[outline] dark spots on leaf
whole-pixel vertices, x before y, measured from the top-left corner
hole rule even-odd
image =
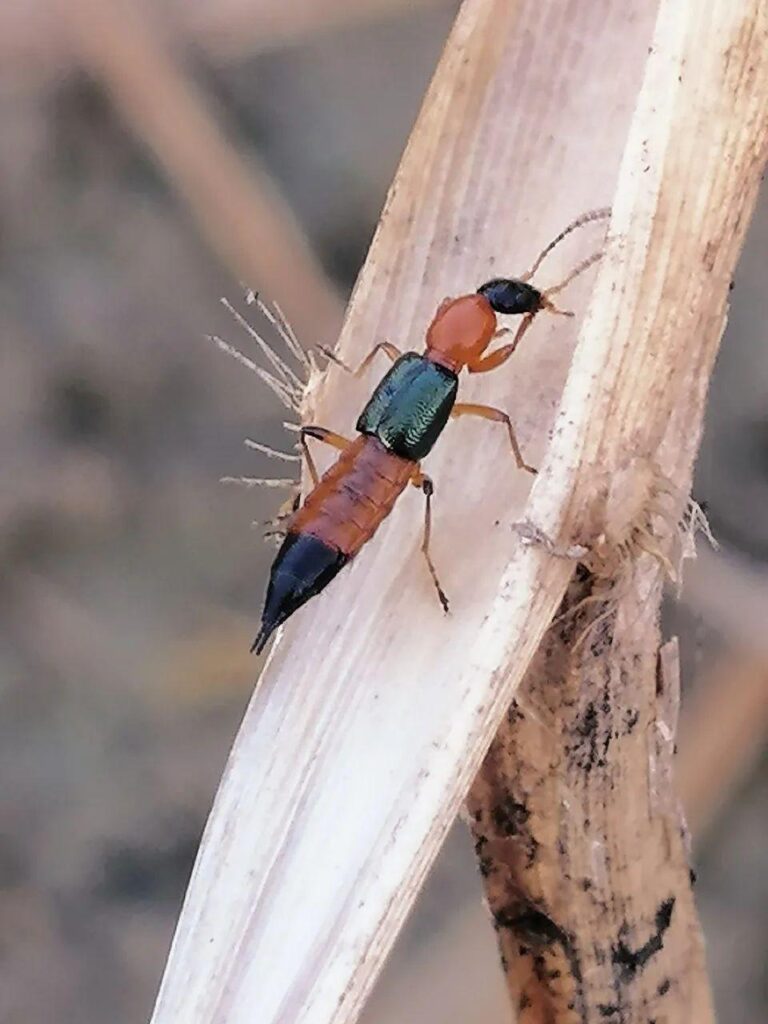
[[[517,702],[513,702],[510,706],[507,715],[507,719],[510,725],[514,725],[518,722],[524,720],[524,713],[521,711]]]
[[[589,580],[591,575],[589,570],[585,564],[580,561],[577,565],[574,577],[577,582],[584,584]]]
[[[663,695],[665,687],[663,664],[660,654],[658,655],[656,665],[656,684],[655,689],[656,697],[659,698]]]
[[[614,637],[615,615],[609,615],[596,622],[590,628],[591,632],[589,648],[592,655],[595,659],[605,656],[610,650],[613,644]],[[597,615],[603,615],[602,610]]]
[[[543,950],[557,943],[569,949],[572,941],[568,935],[550,916],[531,904],[517,903],[503,907],[494,913],[494,919],[499,928],[510,929],[525,945],[526,950]]]
[[[586,772],[590,771],[595,767],[601,768],[605,766],[605,757],[611,741],[610,729],[606,728],[599,711],[594,702],[590,701],[575,724],[573,731],[575,740],[567,746],[568,755],[579,769]]]
[[[617,971],[620,982],[626,982],[635,977],[637,973],[644,969],[649,960],[663,948],[663,941],[664,935],[670,925],[676,897],[670,897],[659,905],[655,917],[655,931],[643,945],[636,949],[631,949],[626,940],[626,935],[629,929],[625,924],[619,933],[619,940],[612,950],[612,961]]]
[[[655,921],[658,931],[662,934],[669,928],[675,903],[675,897],[671,897],[661,903],[657,911]]]
[[[514,926],[517,932],[525,936],[530,945],[547,946],[557,943],[567,945],[569,940],[565,932],[546,914],[534,908],[529,908],[517,917]]]
[[[639,719],[639,710],[636,708],[629,708],[624,711],[623,722],[624,735],[631,735]]]
[[[494,824],[501,834],[506,837],[519,835],[530,817],[530,812],[525,805],[508,796],[492,807],[491,816]]]

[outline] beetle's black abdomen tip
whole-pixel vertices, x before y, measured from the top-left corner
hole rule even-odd
[[[263,623],[250,649],[250,653],[260,654],[276,626],[270,628]]]
[[[312,597],[320,593],[349,560],[349,556],[312,535],[303,533],[288,533],[278,553],[271,570],[261,627],[251,648],[251,652],[261,653],[271,634],[301,606]]]

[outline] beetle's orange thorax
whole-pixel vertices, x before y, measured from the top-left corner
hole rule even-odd
[[[496,315],[487,299],[483,295],[471,294],[452,299],[447,299],[440,305],[434,318],[428,329],[426,339],[427,358],[456,372],[480,357],[489,344],[497,328]]]

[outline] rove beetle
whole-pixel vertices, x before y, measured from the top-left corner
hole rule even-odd
[[[361,376],[377,353],[384,352],[394,363],[374,391],[356,423],[357,437],[353,441],[320,426],[308,425],[300,428],[300,441],[314,487],[288,521],[286,536],[272,565],[261,626],[250,650],[260,653],[274,630],[308,600],[321,592],[371,538],[409,484],[422,489],[426,500],[422,550],[443,609],[448,611],[448,600],[440,585],[429,551],[433,482],[421,469],[420,462],[430,452],[450,417],[473,416],[505,424],[517,467],[534,474],[536,470],[524,461],[510,419],[504,411],[482,404],[456,402],[459,372],[485,373],[506,363],[540,310],[567,316],[574,314],[558,309],[550,299],[602,256],[598,252],[577,266],[562,282],[543,292],[529,282],[545,257],[561,240],[581,225],[610,216],[610,209],[592,210],[571,223],[543,250],[527,274],[519,278],[495,278],[481,285],[475,293],[442,301],[427,331],[425,352],[402,352],[390,342],[379,342],[353,373]],[[310,437],[337,448],[342,454],[320,479],[306,442]],[[523,315],[513,341],[485,354],[491,341],[508,331],[498,328],[497,315]],[[329,358],[349,370],[332,352],[324,351]]]

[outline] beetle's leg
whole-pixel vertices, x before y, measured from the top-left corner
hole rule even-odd
[[[355,377],[359,377],[363,374],[379,351],[383,351],[388,356],[392,362],[396,361],[402,354],[400,350],[393,344],[387,341],[383,341],[376,344],[355,370],[354,370],[330,349],[324,346],[319,346],[319,350],[331,361]]]
[[[497,368],[507,361],[513,353],[534,319],[535,313],[526,313],[523,318],[512,342],[497,349],[467,364],[467,368],[470,373],[483,373]]]
[[[458,403],[452,408],[451,417],[474,416],[505,424],[508,432],[513,454],[519,469],[523,469],[533,474],[537,473],[536,469],[524,461],[512,424],[508,415],[503,411],[493,407],[472,403]]]
[[[319,476],[308,446],[306,438],[312,437],[343,451],[351,442],[339,434],[321,427],[312,425],[307,425],[299,429],[299,436],[301,448],[314,486],[319,483]],[[275,517],[263,523],[269,528],[264,534],[265,538],[282,536],[286,533],[283,524],[287,522],[299,508],[300,502],[300,486],[297,480],[294,485],[295,494],[282,505]]]
[[[313,485],[317,486],[319,482],[319,476],[308,446],[306,438],[312,437],[341,451],[345,450],[352,442],[348,439],[328,429],[314,425],[308,425],[300,427],[300,442]]]
[[[449,601],[440,584],[429,550],[429,546],[431,534],[431,500],[434,493],[434,486],[431,478],[422,472],[418,467],[412,479],[413,485],[421,489],[426,498],[424,530],[421,548],[424,557],[442,607],[446,614],[449,610]]]
[[[285,536],[286,532],[285,524],[289,521],[299,508],[300,502],[300,491],[297,483],[294,495],[283,503],[274,517],[261,524],[267,528],[263,535],[265,540],[272,538],[281,538]]]

